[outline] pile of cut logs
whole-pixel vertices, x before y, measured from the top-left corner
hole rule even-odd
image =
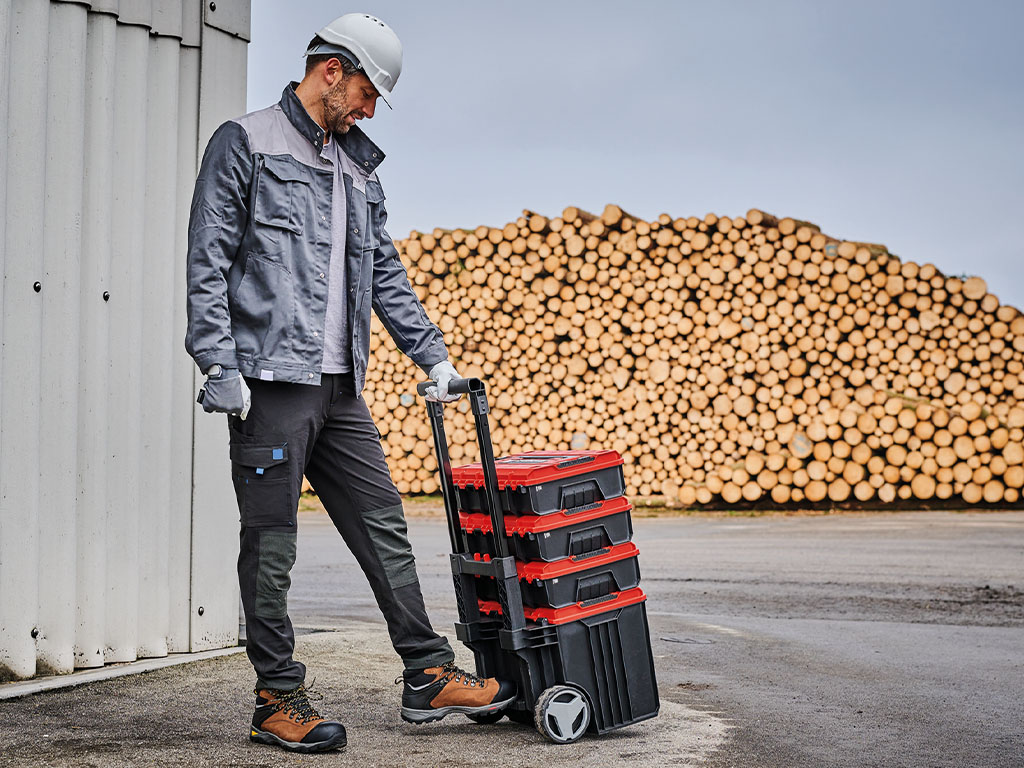
[[[934,265],[902,261],[883,246],[830,238],[812,224],[751,209],[746,216],[639,219],[610,204],[599,216],[571,207],[553,219],[528,211],[505,227],[413,233],[398,245],[415,290],[445,337],[460,373],[486,379],[497,455],[536,449],[614,448],[626,457],[627,494],[689,505],[891,504],[900,501],[1018,504],[1024,484],[1024,314],[990,294],[984,280],[943,275]],[[394,479],[402,493],[435,493],[438,485],[426,410],[412,393],[424,374],[400,353],[375,318],[366,398],[382,433]],[[472,421],[465,400],[447,412],[453,462],[477,460]]]

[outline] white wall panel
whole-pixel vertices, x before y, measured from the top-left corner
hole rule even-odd
[[[181,6],[182,18],[182,46],[196,47],[200,45],[202,21],[203,14],[202,9],[203,4],[202,0],[182,0]]]
[[[139,25],[147,27],[151,27],[152,17],[152,0],[119,0],[118,7],[118,14],[119,22],[126,25]]]
[[[138,430],[141,437],[139,561],[139,657],[166,656],[168,625],[168,549],[170,484],[172,365],[175,358],[173,319],[174,282],[181,277],[174,272],[176,174],[179,41],[170,37],[152,37],[149,44],[148,97],[146,105],[145,204],[143,213],[144,247],[138,255],[142,273],[142,303],[147,319],[142,327],[141,417]]]
[[[99,13],[105,13],[117,17],[119,12],[119,0],[92,0],[89,4],[92,11]]]
[[[179,59],[178,112],[178,149],[175,172],[176,185],[173,299],[173,361],[171,379],[170,489],[168,546],[169,554],[169,623],[168,646],[170,652],[190,651],[192,475],[193,417],[193,363],[185,351],[183,342],[186,323],[185,278],[188,218],[197,167],[198,141],[199,49],[182,47]]]
[[[137,655],[137,611],[139,595],[139,516],[145,501],[140,495],[140,440],[149,438],[140,432],[143,369],[140,320],[142,313],[142,254],[145,247],[141,202],[146,198],[146,103],[135,96],[146,93],[149,44],[149,33],[145,27],[119,24],[117,30],[118,63],[116,69],[114,134],[113,207],[116,216],[111,241],[110,357],[109,361],[107,483],[108,509],[107,542],[107,662],[133,661]],[[147,408],[163,407],[158,403],[147,401]]]
[[[182,35],[182,0],[151,0],[151,20],[153,33],[157,35],[174,37],[180,39]]]
[[[6,145],[9,83],[9,60],[8,53],[11,31],[11,1],[0,2],[0,274],[5,274],[6,247],[7,149]],[[3,401],[3,356],[0,352],[0,405]],[[0,322],[4,317],[4,286],[0,280]],[[2,559],[3,546],[0,542],[0,559]],[[2,525],[0,525],[0,540],[3,535]],[[0,467],[0,475],[4,474]],[[0,512],[4,509],[0,505]]]
[[[85,70],[85,96],[83,198],[79,379],[78,397],[77,626],[75,642],[75,667],[85,668],[103,666],[106,629],[106,546],[107,482],[106,475],[108,396],[110,245],[114,221],[112,214],[114,146],[110,139],[114,132],[116,44],[116,17],[106,14],[90,13]]]
[[[41,128],[45,122],[47,101],[44,88],[22,86],[46,77],[48,39],[49,5],[35,0],[15,0],[11,3],[8,55],[9,82],[6,142],[7,184],[3,295],[2,340],[3,399],[0,405],[0,549],[0,675],[22,677],[35,674],[35,628],[38,615],[38,517],[40,477],[39,411],[42,298],[44,179],[46,144]]]
[[[85,6],[53,2],[49,7],[49,51],[60,51],[61,66],[49,66],[46,83],[47,105],[44,140],[47,151],[44,172],[45,194],[43,211],[42,342],[40,349],[40,458],[46,481],[40,484],[38,568],[45,577],[40,579],[37,657],[38,668],[59,674],[73,672],[76,581],[76,550],[77,443],[69,438],[69,429],[77,425],[78,365],[68,365],[68,350],[79,349],[79,278],[81,251],[82,185],[65,181],[83,177],[84,82],[87,16]]]
[[[206,2],[202,4],[204,24],[249,41],[251,28],[251,10],[249,0],[219,0],[215,2]]]
[[[0,317],[0,680],[235,644],[238,635],[237,514],[231,487],[224,417],[204,414],[194,403],[199,376],[184,350],[186,227],[199,154],[217,124],[244,112],[248,0],[225,0],[215,28],[204,24],[204,3],[197,0],[0,0],[0,263],[3,269]]]

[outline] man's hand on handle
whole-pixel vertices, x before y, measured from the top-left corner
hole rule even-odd
[[[438,402],[454,402],[460,398],[462,394],[450,394],[448,390],[449,385],[452,380],[462,378],[450,361],[446,360],[435,364],[428,373],[429,378],[436,383],[436,387],[427,388],[425,396],[427,400]]]
[[[251,393],[238,369],[225,369],[218,365],[214,365],[207,372],[207,379],[204,386],[200,391],[198,401],[207,413],[220,412],[238,416],[244,421],[249,411],[251,402]]]

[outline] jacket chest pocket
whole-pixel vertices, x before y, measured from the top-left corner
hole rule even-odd
[[[254,221],[266,226],[280,228],[301,234],[306,221],[306,216],[312,189],[309,178],[303,170],[297,167],[294,161],[279,157],[265,156],[262,160],[257,182],[253,216]]]

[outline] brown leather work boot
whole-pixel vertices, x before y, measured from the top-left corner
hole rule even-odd
[[[304,685],[293,691],[256,689],[256,706],[250,731],[250,741],[281,746],[288,751],[303,752],[321,752],[345,747],[347,743],[346,730],[340,722],[326,720],[318,714],[309,702],[307,689]]]
[[[515,697],[515,684],[508,682],[502,682],[492,678],[483,679],[461,669],[452,662],[440,667],[434,667],[421,670],[406,670],[397,682],[404,681],[401,714],[404,721],[415,723],[424,723],[438,720],[453,712],[462,713],[472,717],[495,715],[512,703]]]

